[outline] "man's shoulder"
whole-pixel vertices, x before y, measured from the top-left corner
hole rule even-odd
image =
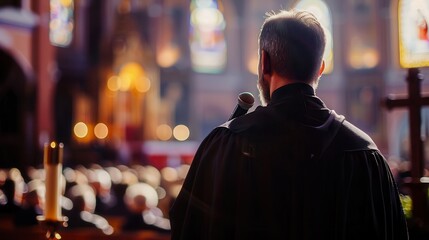
[[[266,107],[259,106],[253,111],[249,113],[239,117],[233,119],[228,121],[218,127],[225,128],[234,133],[240,133],[252,131],[263,128],[269,128],[273,125],[270,123],[274,122],[275,117],[272,117],[273,111]]]
[[[369,150],[378,150],[377,146],[369,135],[359,128],[353,124],[346,120],[344,120],[341,128],[340,129],[336,138],[336,141],[341,143],[346,151]]]

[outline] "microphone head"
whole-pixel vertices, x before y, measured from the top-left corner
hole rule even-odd
[[[238,95],[238,105],[242,108],[247,110],[251,108],[253,106],[254,102],[254,96],[249,92],[243,92]]]

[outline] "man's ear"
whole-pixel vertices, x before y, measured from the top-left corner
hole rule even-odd
[[[271,67],[271,63],[269,54],[266,51],[262,50],[261,51],[261,69],[263,74],[271,74],[272,70]]]
[[[322,75],[325,68],[325,62],[326,61],[322,60],[321,65],[319,71],[319,76],[321,76]]]

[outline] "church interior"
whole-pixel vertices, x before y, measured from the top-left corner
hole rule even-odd
[[[44,185],[44,160],[49,143],[61,145],[62,166],[61,175],[63,182],[61,212],[69,218],[67,227],[58,226],[58,232],[66,239],[169,239],[168,210],[178,192],[199,144],[212,129],[227,121],[236,104],[239,92],[250,92],[257,96],[258,34],[266,12],[294,8],[312,11],[321,22],[328,38],[324,56],[326,67],[316,93],[327,105],[369,134],[385,156],[398,183],[407,217],[416,216],[417,200],[405,183],[408,178],[419,178],[426,194],[423,198],[427,205],[427,185],[429,177],[429,112],[425,107],[425,92],[429,92],[429,2],[422,0],[264,0],[51,0],[47,1],[25,0],[0,0],[0,238],[11,239],[45,239],[46,228],[36,216],[43,214],[44,193],[49,190]],[[85,222],[74,221],[76,206],[81,206],[92,220]],[[131,219],[144,212],[158,224],[138,224]],[[412,72],[417,79],[418,93],[408,90]],[[388,97],[410,99],[387,106]],[[144,204],[155,210],[141,209],[141,195],[147,198]],[[421,145],[420,152],[412,154],[417,145]],[[421,217],[429,222],[429,213]],[[261,103],[257,99],[254,108]]]

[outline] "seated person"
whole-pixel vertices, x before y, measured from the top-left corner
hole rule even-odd
[[[12,216],[16,214],[20,209],[20,205],[22,201],[22,196],[25,185],[24,181],[19,170],[15,169],[6,170],[4,169],[0,169],[0,191],[1,189],[0,198],[0,216]]]
[[[65,214],[68,218],[68,226],[66,229],[72,230],[73,229],[80,229],[84,228],[91,229],[96,229],[100,230],[103,234],[109,235],[113,233],[113,228],[104,217],[101,216],[94,213],[96,202],[94,190],[90,186],[86,184],[77,184],[69,189],[67,194],[69,198],[72,202],[73,206],[70,211],[65,212]]]
[[[37,216],[43,214],[42,205],[42,194],[44,191],[44,183],[40,180],[36,179],[29,182],[27,185],[28,190],[23,193],[23,199],[22,197],[21,208],[17,212],[15,216],[14,222],[15,226],[34,226],[39,224],[38,219],[37,221]]]
[[[128,211],[124,224],[122,226],[122,230],[127,231],[147,230],[151,230],[162,233],[170,233],[170,223],[168,219],[164,218],[161,210],[157,207],[158,201],[158,197],[157,193],[155,189],[149,185],[145,183],[136,183],[129,186],[126,191],[124,198]]]

